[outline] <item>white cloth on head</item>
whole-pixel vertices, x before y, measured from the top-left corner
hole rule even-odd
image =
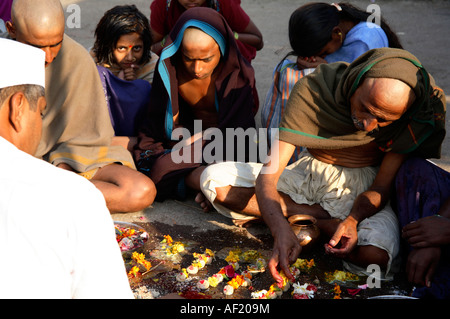
[[[45,52],[42,50],[26,44],[21,43],[15,40],[0,38],[0,89],[2,88],[20,85],[38,85],[45,88]]]

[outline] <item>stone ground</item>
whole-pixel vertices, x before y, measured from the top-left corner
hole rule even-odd
[[[227,247],[234,247],[270,250],[272,246],[272,239],[265,225],[257,225],[244,229],[236,227],[227,219],[214,212],[205,215],[191,197],[183,202],[173,200],[155,203],[144,211],[126,214],[116,214],[112,216],[114,220],[139,224],[147,230],[153,238],[153,245],[169,233],[176,240],[194,243],[191,251],[200,253],[202,249],[209,248],[219,251]],[[397,33],[406,49],[415,54],[435,79],[437,84],[450,96],[450,69],[447,63],[450,47],[450,38],[448,34],[450,27],[450,1],[365,1],[349,1],[362,9],[374,3],[380,6],[382,16]],[[271,76],[273,69],[289,50],[287,31],[287,22],[292,11],[307,1],[289,0],[272,1],[268,0],[242,0],[242,6],[263,33],[265,45],[253,62],[260,97],[260,101],[264,101],[265,94],[271,83]],[[80,7],[81,28],[67,28],[67,33],[88,49],[93,43],[93,34],[97,23],[105,11],[118,4],[133,3],[149,17],[151,0],[138,0],[126,2],[122,0],[61,0],[67,11],[68,20],[73,12],[68,6],[75,3]],[[407,295],[411,288],[404,279],[403,274],[399,274],[393,282],[382,282],[382,288],[361,291],[355,299],[363,299],[370,296],[399,294]],[[323,254],[323,247],[319,244],[310,252],[302,253],[301,258],[314,258],[318,266],[314,277],[304,279],[310,281],[328,271],[333,271],[341,267],[339,262]],[[157,296],[162,296],[175,290],[172,277],[167,274],[160,275],[158,283],[153,280],[148,285]],[[435,163],[450,171],[450,141],[447,136],[443,146],[443,156]],[[316,296],[326,299],[333,297],[329,292],[330,287],[321,280],[320,292]],[[258,281],[261,288],[271,285],[271,279],[265,273]],[[181,262],[182,267],[189,265],[190,261],[188,257]],[[249,298],[248,293],[236,297]],[[450,119],[447,117],[447,127],[450,127]],[[224,260],[218,260],[216,266],[221,264]],[[224,298],[216,294],[213,298]],[[153,298],[152,294],[143,297]],[[344,293],[343,297],[350,297]]]

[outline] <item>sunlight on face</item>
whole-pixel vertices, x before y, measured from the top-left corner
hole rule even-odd
[[[37,30],[32,31],[34,32],[23,32],[19,29],[15,34],[17,41],[33,46],[42,50],[45,52],[45,65],[46,67],[52,63],[57,56],[61,48],[63,40],[64,35],[64,31],[58,28],[54,28],[56,29],[43,31]]]
[[[204,79],[210,77],[220,62],[221,56],[219,47],[212,37],[200,30],[195,28],[190,28],[185,31],[181,49],[182,62],[186,72],[194,79]]]
[[[122,35],[117,42],[113,52],[113,54],[115,61],[120,67],[121,69],[125,69],[129,68],[133,65],[139,64],[141,59],[143,55],[143,47],[144,43],[141,37],[138,33],[135,32],[123,35]]]
[[[414,94],[411,88],[403,82],[396,79],[380,78],[366,78],[356,90],[350,100],[352,119],[357,129],[370,132],[380,127],[384,127],[391,124],[400,118],[407,110],[414,100]]]

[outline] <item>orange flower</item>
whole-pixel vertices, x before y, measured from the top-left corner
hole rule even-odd
[[[173,240],[170,235],[166,235],[164,236],[165,240],[165,241],[169,246],[172,245],[173,241]]]
[[[230,281],[227,283],[235,289],[239,288],[243,283],[244,282],[244,278],[242,275],[238,275]]]
[[[148,271],[151,267],[151,262],[150,262],[145,259],[145,255],[142,253],[133,252],[132,257],[132,259],[136,261],[137,263],[142,264]]]
[[[131,277],[136,277],[141,274],[139,272],[139,267],[135,266],[134,265],[130,271],[129,270],[128,276]]]
[[[334,298],[332,299],[341,299],[340,295],[341,293],[341,291],[340,286],[335,283],[335,286],[333,290],[335,294]]]
[[[336,284],[335,283],[334,292],[336,294],[340,294],[341,292],[340,286]]]

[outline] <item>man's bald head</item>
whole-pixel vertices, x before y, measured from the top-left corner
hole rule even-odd
[[[45,52],[46,56],[45,62],[47,67],[55,59],[58,54],[61,47],[64,36],[64,32],[65,20],[63,8],[59,0],[14,0],[12,7],[11,17],[11,21],[6,24],[9,33],[11,38],[23,43],[28,44],[41,49]]]
[[[183,39],[182,44],[186,47],[209,48],[217,46],[218,48],[218,45],[212,37],[206,33],[199,29],[194,27],[191,27],[186,29],[183,35]]]
[[[14,0],[11,12],[11,18],[16,28],[24,32],[43,31],[52,30],[56,28],[64,29],[65,20],[62,6],[59,0],[42,0],[38,1],[34,0]]]
[[[221,52],[219,46],[213,37],[212,37],[198,28],[191,27],[186,29],[183,35],[183,39],[181,48],[182,60],[184,66],[184,70],[188,73],[190,77],[201,80],[211,77],[216,68],[219,64],[221,60]]]
[[[414,92],[410,86],[400,80],[389,78],[366,78],[351,97],[350,102],[353,122],[358,129],[370,132],[377,128],[386,126],[401,118],[401,117],[415,101],[415,96]]]
[[[370,94],[377,99],[382,101],[386,104],[390,104],[394,106],[406,109],[414,102],[415,98],[414,92],[410,86],[400,80],[388,78],[368,78],[360,85]]]

